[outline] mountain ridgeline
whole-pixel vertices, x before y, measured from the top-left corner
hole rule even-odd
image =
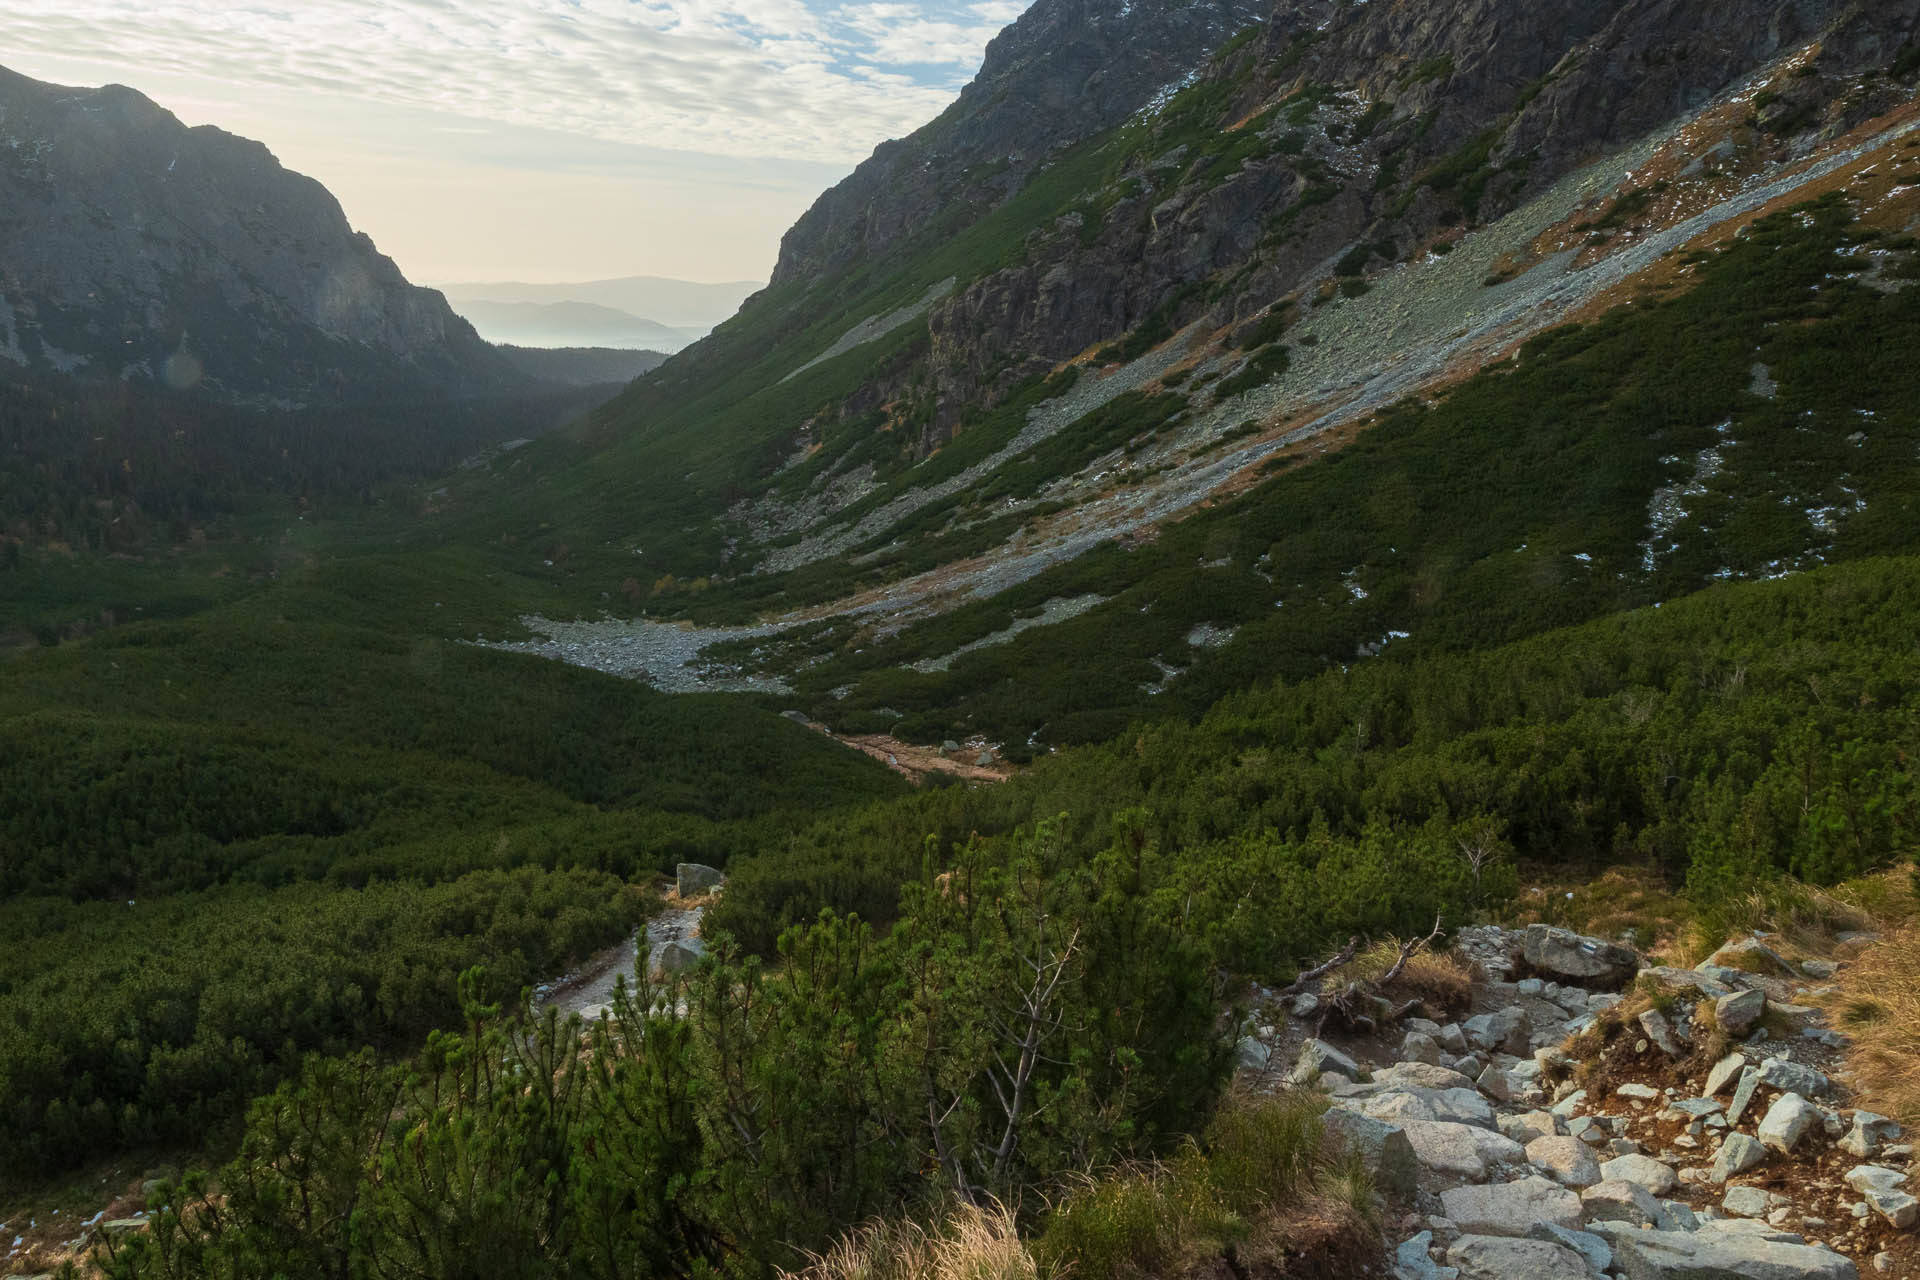
[[[366,236],[352,230],[338,203],[317,181],[285,170],[261,144],[209,127],[190,128],[134,90],[119,85],[85,91],[44,84],[0,69],[0,318],[0,358],[33,370],[141,380],[178,389],[198,388],[234,401],[281,405],[446,392],[470,396],[524,387],[524,380],[433,292],[412,286]]]

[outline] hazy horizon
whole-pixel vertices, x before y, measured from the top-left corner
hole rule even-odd
[[[66,85],[127,84],[193,125],[209,124],[263,142],[285,165],[325,184],[353,222],[415,282],[566,284],[647,275],[704,283],[765,282],[773,269],[781,234],[824,191],[887,138],[903,136],[940,113],[977,69],[987,39],[1026,7],[1026,0],[818,3],[808,0],[731,0],[715,5],[678,0],[480,0],[457,6],[426,0],[329,0],[225,6],[166,0],[136,8],[120,0],[71,0],[58,11],[7,15],[5,64],[24,75]]]

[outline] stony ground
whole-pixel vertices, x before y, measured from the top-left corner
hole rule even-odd
[[[1871,936],[1842,936],[1835,959],[1790,960],[1764,938],[1737,938],[1694,969],[1649,965],[1630,947],[1537,924],[1522,932],[1486,926],[1461,931],[1457,953],[1475,973],[1470,1008],[1447,1020],[1411,1016],[1361,1038],[1332,1032],[1327,1000],[1315,992],[1264,1001],[1239,1046],[1240,1070],[1256,1088],[1319,1088],[1329,1096],[1328,1125],[1364,1155],[1391,1202],[1391,1267],[1396,1280],[1733,1280],[1836,1280],[1865,1275],[1920,1276],[1914,1228],[1920,1205],[1906,1190],[1913,1150],[1898,1125],[1854,1104],[1839,1063],[1846,1043],[1815,1005],[1830,979]]]

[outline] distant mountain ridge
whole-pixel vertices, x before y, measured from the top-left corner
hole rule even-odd
[[[191,128],[138,92],[122,86],[78,89],[46,84],[0,68],[0,360],[35,370],[194,388],[237,402],[296,404],[427,394],[475,395],[521,387],[526,380],[435,292],[412,285],[364,233],[354,231],[337,201],[319,182],[283,168],[265,146],[209,126]]]
[[[706,329],[671,327],[620,309],[587,302],[569,301],[550,303],[475,300],[458,303],[458,310],[487,340],[499,344],[549,348],[595,347],[675,352],[701,337]]]
[[[550,304],[583,303],[614,309],[675,329],[708,330],[734,315],[744,300],[765,286],[762,280],[708,283],[653,276],[631,276],[569,283],[479,282],[452,282],[438,286],[456,308],[473,302]]]

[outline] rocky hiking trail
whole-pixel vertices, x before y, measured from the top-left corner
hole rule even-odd
[[[705,910],[724,888],[725,878],[717,869],[700,864],[682,863],[677,865],[674,889],[668,896],[665,909],[619,944],[601,951],[570,973],[534,989],[534,1006],[537,1013],[557,1009],[562,1020],[576,1014],[587,1023],[611,1014],[616,986],[624,982],[630,991],[642,964],[643,947],[647,971],[657,977],[690,967],[707,953],[699,931]]]
[[[1833,993],[1831,981],[1876,935],[1839,934],[1834,959],[1789,960],[1768,936],[1737,937],[1693,969],[1651,964],[1630,947],[1540,924],[1520,930],[1484,925],[1460,930],[1453,957],[1473,973],[1467,1000],[1444,1022],[1366,995],[1372,1016],[1352,1017],[1352,994],[1259,990],[1237,1055],[1243,1083],[1260,1090],[1315,1088],[1329,1097],[1326,1125],[1366,1162],[1388,1204],[1389,1273],[1397,1280],[1733,1280],[1841,1280],[1864,1275],[1920,1276],[1919,1203],[1905,1190],[1914,1150],[1897,1123],[1855,1104],[1843,1067],[1844,1037],[1813,1002]],[[1357,1024],[1369,1034],[1341,1038],[1327,1028]]]

